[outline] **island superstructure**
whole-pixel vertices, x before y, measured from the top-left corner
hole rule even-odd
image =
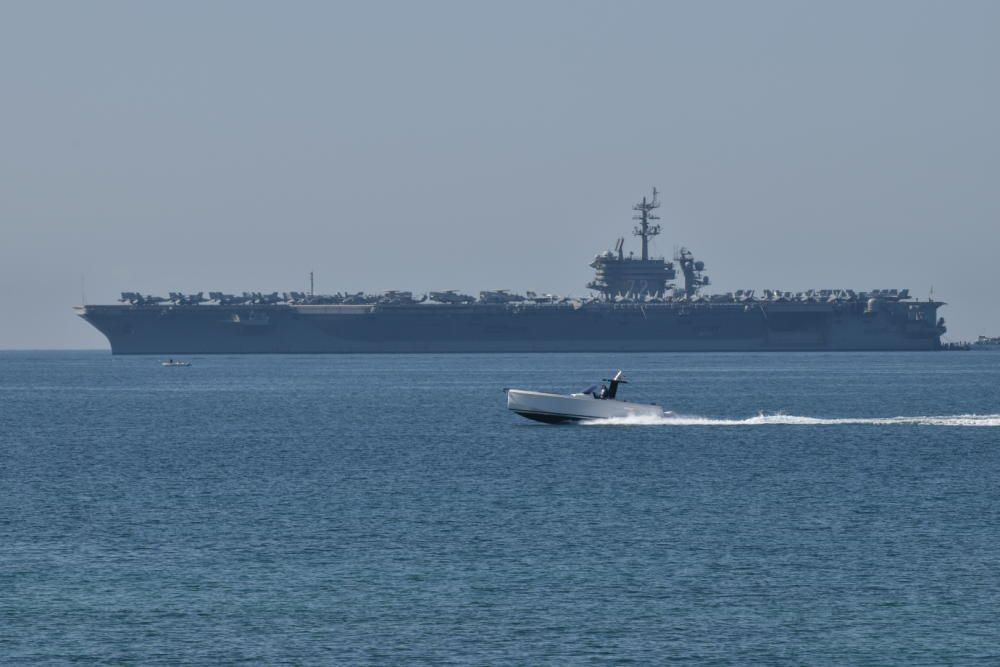
[[[625,253],[623,237],[590,263],[596,274],[588,286],[592,294],[580,298],[504,290],[480,291],[477,297],[446,289],[417,297],[411,291],[322,295],[301,292],[228,294],[217,292],[190,294],[171,292],[166,298],[125,291],[118,304],[78,306],[77,313],[108,337],[113,354],[354,353],[488,352],[808,351],[874,350],[939,350],[946,324],[936,313],[942,301],[913,299],[907,289],[827,289],[796,291],[744,289],[722,294],[703,293],[710,282],[703,263],[688,248],[679,248],[672,261],[650,256],[649,241],[662,232],[655,211],[661,206],[655,191],[634,206],[635,234],[641,241],[640,257]]]

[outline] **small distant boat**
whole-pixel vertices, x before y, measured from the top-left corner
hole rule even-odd
[[[174,359],[168,359],[170,360],[160,362],[163,367],[191,367],[191,362],[172,360]]]
[[[619,385],[628,382],[624,379],[622,371],[618,370],[613,379],[604,379],[610,386],[591,386],[581,392],[567,395],[517,389],[506,389],[508,409],[526,418],[547,423],[557,423],[615,418],[636,417],[662,417],[665,413],[659,405],[627,402],[617,399]]]
[[[978,340],[971,344],[971,349],[982,351],[1000,351],[1000,337],[979,336]]]

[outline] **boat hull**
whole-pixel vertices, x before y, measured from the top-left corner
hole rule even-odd
[[[641,417],[662,417],[664,413],[662,407],[652,404],[644,404],[613,400],[596,399],[591,396],[571,396],[526,390],[510,389],[507,393],[507,405],[508,409],[526,418],[547,423],[559,423],[618,418]]]
[[[511,305],[315,306],[175,306],[91,305],[78,308],[78,314],[108,337],[113,354],[189,355],[194,354],[561,352],[812,351],[859,350],[939,350],[942,327],[935,325],[936,303],[899,303],[869,314],[861,304],[774,304],[749,308],[742,305],[608,304],[515,306]]]

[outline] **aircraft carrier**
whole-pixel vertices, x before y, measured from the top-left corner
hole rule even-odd
[[[484,291],[475,296],[448,290],[415,297],[412,292],[394,291],[378,294],[252,293],[169,294],[166,298],[125,291],[118,304],[76,306],[76,313],[108,337],[113,354],[372,353],[518,352],[803,351],[937,350],[946,325],[936,312],[943,302],[911,298],[907,289],[823,289],[794,292],[772,289],[745,289],[723,294],[705,294],[709,282],[704,263],[683,247],[669,260],[649,256],[649,241],[662,232],[655,211],[660,205],[656,191],[634,206],[635,235],[641,239],[640,256],[624,252],[624,238],[618,238],[613,250],[596,255],[590,266],[596,271],[587,297],[575,298],[530,292]]]

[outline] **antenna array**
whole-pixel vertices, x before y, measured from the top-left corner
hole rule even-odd
[[[650,224],[650,221],[659,220],[659,216],[654,215],[653,211],[661,206],[657,198],[658,192],[654,186],[652,199],[648,201],[645,196],[642,201],[633,206],[633,210],[637,212],[633,219],[641,222],[634,228],[633,234],[641,237],[642,243],[642,261],[648,260],[648,242],[651,237],[661,234],[661,226],[658,224]]]

